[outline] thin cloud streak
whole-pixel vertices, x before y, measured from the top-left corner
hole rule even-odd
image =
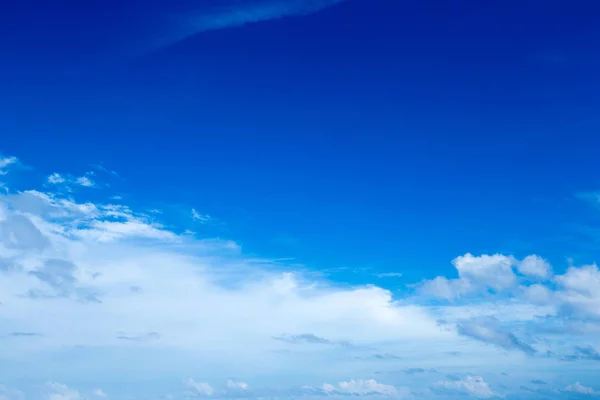
[[[192,36],[208,31],[241,26],[247,24],[293,16],[300,16],[314,13],[346,0],[272,0],[268,1],[253,2],[201,12],[191,15],[187,15],[177,19],[176,26],[170,32],[148,46],[147,52],[156,51],[175,44]]]

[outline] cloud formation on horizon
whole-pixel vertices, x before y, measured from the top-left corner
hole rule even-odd
[[[542,257],[533,254],[520,260],[510,255],[461,255],[452,262],[459,277],[440,276],[416,285],[416,290],[399,293],[368,282],[353,284],[331,281],[293,265],[250,257],[239,244],[224,238],[201,239],[161,224],[160,213],[143,213],[130,206],[111,202],[112,193],[106,193],[106,202],[77,201],[77,193],[61,191],[43,181],[40,188],[0,194],[0,321],[0,351],[13,366],[2,379],[18,382],[17,364],[33,362],[41,369],[32,369],[30,379],[42,379],[44,370],[60,370],[71,379],[67,385],[51,382],[43,389],[58,398],[85,398],[115,391],[103,384],[122,375],[151,374],[144,379],[159,380],[178,375],[179,385],[172,394],[176,398],[186,392],[209,397],[245,397],[273,395],[409,397],[422,392],[431,398],[459,395],[487,398],[503,396],[532,381],[544,379],[535,372],[560,363],[566,382],[548,383],[580,393],[597,393],[588,377],[570,374],[569,363],[597,367],[600,329],[600,272],[596,265],[572,266],[560,274]],[[506,378],[503,385],[520,384],[514,389],[504,389],[492,377],[500,375],[499,368],[511,368],[520,378]],[[391,381],[372,379],[372,373],[396,365],[396,370],[420,373],[388,375]],[[80,390],[77,382],[86,382],[93,369],[98,385]],[[59,359],[81,353],[84,361],[65,365]],[[137,361],[133,364],[113,362],[117,356]],[[283,379],[287,387],[266,390]],[[438,373],[455,377],[441,382]],[[221,390],[214,382],[227,382]],[[380,283],[384,277],[372,277]]]

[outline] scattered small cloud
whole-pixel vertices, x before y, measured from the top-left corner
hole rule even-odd
[[[127,341],[142,342],[158,340],[162,337],[160,334],[156,332],[148,332],[148,333],[137,335],[129,336],[131,335],[126,335],[121,333],[116,337],[117,339]]]
[[[597,391],[590,387],[587,387],[578,382],[575,383],[567,386],[564,390],[564,391],[583,395],[596,396],[600,396],[600,392]]]
[[[69,175],[65,175],[57,173],[53,173],[48,176],[46,180],[48,184],[59,186],[63,186],[68,188],[72,186],[79,186],[88,188],[92,188],[97,187],[96,183],[88,176],[84,175],[85,176],[76,177]]]
[[[10,336],[15,337],[35,337],[42,336],[41,333],[33,332],[12,332],[11,331]]]
[[[408,368],[403,371],[405,374],[410,375],[420,374],[429,373],[438,373],[438,371],[434,369],[414,368]]]
[[[196,382],[193,378],[189,378],[183,381],[184,385],[189,391],[190,395],[201,396],[212,396],[215,391],[210,384],[203,382]]]
[[[49,382],[45,384],[48,391],[48,400],[85,400],[79,391],[72,389],[65,385],[55,382]]]
[[[101,163],[97,164],[92,164],[91,167],[96,170],[113,176],[119,178],[120,178],[120,176],[116,171],[109,169]]]
[[[445,394],[464,394],[480,398],[485,398],[501,397],[492,390],[487,382],[481,376],[467,376],[466,378],[454,381],[441,381],[433,385],[431,388],[434,392]]]
[[[95,183],[89,177],[85,176],[83,176],[76,178],[76,181],[75,181],[78,185],[86,187],[95,187]]]
[[[384,396],[395,396],[400,397],[405,394],[407,394],[405,390],[400,390],[394,386],[380,383],[373,379],[359,379],[340,382],[336,385],[324,383],[317,391],[327,395],[340,395],[363,396],[375,395]]]
[[[18,158],[10,156],[1,156],[0,154],[0,175],[6,175],[8,172],[8,168],[15,165],[19,162]]]
[[[398,272],[388,272],[386,273],[379,273],[374,275],[378,278],[399,278],[403,276],[403,274]]]
[[[244,391],[248,390],[249,387],[247,383],[240,381],[227,380],[226,386],[228,390],[239,391]]]
[[[93,390],[92,393],[93,396],[101,398],[105,398],[109,396],[103,391],[104,390],[98,388],[98,389]]]
[[[337,340],[330,340],[325,338],[319,337],[313,334],[305,333],[306,334],[288,335],[282,335],[273,337],[273,339],[293,344],[319,344],[339,346],[346,347],[355,347],[353,344],[347,341]]]
[[[196,209],[192,208],[191,213],[191,218],[195,221],[197,221],[201,223],[207,223],[211,221],[213,219],[208,215],[204,214],[200,214]]]
[[[48,182],[52,184],[58,184],[65,183],[66,181],[66,179],[64,177],[57,173],[52,173],[54,174],[49,175],[47,179]]]

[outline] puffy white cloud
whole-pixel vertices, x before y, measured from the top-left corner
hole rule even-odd
[[[210,384],[203,382],[197,382],[191,378],[187,378],[184,382],[185,387],[189,389],[194,395],[209,396],[213,395],[215,391]]]
[[[536,255],[529,255],[517,264],[517,268],[520,273],[527,276],[543,279],[548,277],[551,272],[551,266],[547,261],[540,257]]]
[[[397,396],[403,394],[394,386],[380,383],[373,379],[359,379],[340,382],[336,385],[328,384],[324,384],[321,389],[327,394],[341,394],[362,396],[367,395]]]
[[[421,296],[398,296],[394,291],[371,285],[336,284],[300,266],[248,256],[236,242],[217,238],[201,240],[168,229],[156,220],[161,215],[145,215],[120,204],[82,202],[57,194],[31,190],[0,197],[0,324],[9,332],[40,332],[34,337],[0,341],[0,353],[13,360],[48,362],[48,353],[99,351],[107,369],[126,367],[114,361],[115,354],[136,354],[142,360],[131,368],[177,370],[174,379],[200,373],[209,382],[223,382],[230,375],[250,380],[260,376],[318,376],[318,382],[342,382],[324,385],[303,394],[405,396],[408,390],[372,380],[343,380],[374,369],[369,363],[382,363],[400,357],[419,361],[425,371],[468,361],[470,366],[491,369],[497,349],[481,346],[463,337],[533,354],[540,344],[531,336],[521,334],[526,327],[544,320],[545,315],[586,319],[598,314],[597,266],[573,267],[562,275],[551,276],[550,267],[536,255],[520,261],[505,255],[458,256],[453,262],[459,278],[436,277],[421,287],[437,297],[462,301],[437,307],[420,305]],[[213,388],[208,382],[184,381],[187,391],[195,396],[236,397],[267,394],[241,381],[227,381],[224,387]],[[484,380],[476,376],[454,381],[442,381],[436,389],[491,397],[495,395]],[[80,392],[52,382],[48,387],[54,400],[81,399]],[[582,345],[576,360],[593,360],[594,354]],[[451,351],[473,356],[464,360],[443,355]],[[437,323],[442,319],[457,329],[443,330]],[[489,297],[485,303],[466,295],[482,294]],[[78,366],[64,366],[76,375]],[[153,357],[161,363],[144,363]]]
[[[513,257],[497,254],[476,256],[469,253],[454,259],[452,262],[458,273],[459,279],[448,279],[445,277],[437,277],[433,280],[427,281],[422,284],[421,289],[424,293],[439,298],[452,301],[466,294],[482,292],[492,290],[497,292],[514,287],[518,281],[513,269],[517,262]]]
[[[81,186],[88,187],[93,187],[95,186],[95,182],[90,179],[90,178],[86,176],[83,176],[76,178],[75,182],[79,185]]]
[[[591,387],[587,387],[578,382],[575,383],[570,385],[568,385],[565,389],[565,391],[578,394],[595,396],[600,395],[600,392],[596,391],[592,388]]]
[[[505,289],[514,286],[516,282],[516,276],[513,271],[513,266],[515,262],[514,258],[498,254],[488,255],[474,256],[468,253],[463,256],[460,256],[453,260],[453,264],[457,270],[461,279],[465,279],[476,285],[497,290]]]
[[[66,182],[66,178],[65,178],[58,173],[54,173],[50,175],[49,175],[47,179],[48,182],[52,184],[59,184],[64,183]]]
[[[72,389],[65,385],[55,382],[49,382],[45,385],[48,391],[47,400],[84,400],[83,396],[82,396],[78,390]]]
[[[460,380],[450,381],[447,380],[438,382],[437,384],[433,385],[432,390],[440,392],[458,393],[467,394],[479,398],[487,398],[498,397],[499,395],[492,390],[487,382],[481,376],[468,376],[465,378]]]

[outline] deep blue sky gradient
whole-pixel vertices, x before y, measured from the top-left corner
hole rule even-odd
[[[586,263],[597,259],[597,211],[574,195],[599,189],[598,160],[600,121],[600,3],[592,1],[349,0],[314,14],[201,33],[173,45],[141,54],[137,52],[155,37],[169,37],[175,15],[214,9],[215,1],[136,2],[72,1],[58,5],[37,1],[3,3],[0,9],[0,150],[34,166],[41,176],[55,171],[84,171],[91,159],[101,162],[124,177],[110,185],[114,192],[125,181],[128,195],[143,206],[154,207],[153,201],[191,206],[224,222],[204,229],[241,241],[249,251],[268,256],[293,257],[316,268],[351,267],[405,272],[408,281],[434,276],[452,268],[447,261],[464,252],[529,254],[535,252],[552,260],[558,270],[567,255]]]

